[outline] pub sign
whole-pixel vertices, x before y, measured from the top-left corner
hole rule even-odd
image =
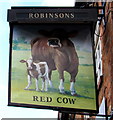
[[[9,81],[9,98],[8,105],[15,106],[28,107],[49,109],[74,112],[78,111],[87,112],[87,111],[98,112],[96,83],[95,72],[94,51],[93,44],[93,32],[95,23],[97,19],[97,13],[96,9],[77,9],[73,8],[51,7],[25,7],[12,7],[8,12],[8,21],[10,25],[10,58]]]

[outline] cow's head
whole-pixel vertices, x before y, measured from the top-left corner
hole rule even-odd
[[[61,43],[59,38],[49,38],[47,44],[48,46],[53,47],[62,47]]]
[[[67,32],[66,30],[62,29],[54,29],[50,31],[44,30],[40,30],[39,33],[40,34],[47,38],[47,45],[51,47],[55,47],[53,48],[58,47],[62,47],[62,41],[64,40],[68,40],[70,36],[71,37],[75,37],[75,36],[77,32],[78,31],[73,30],[75,31]]]

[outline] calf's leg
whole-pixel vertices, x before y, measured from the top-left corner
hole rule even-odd
[[[45,91],[48,91],[48,84],[49,80],[48,76],[45,76]]]
[[[31,80],[31,76],[29,74],[28,77],[28,84],[25,89],[26,90],[31,86],[32,82]]]
[[[41,91],[44,91],[45,87],[45,80],[46,79],[42,78],[42,87]]]
[[[38,78],[35,78],[36,84],[36,91],[40,91],[38,84],[39,80],[38,82]]]

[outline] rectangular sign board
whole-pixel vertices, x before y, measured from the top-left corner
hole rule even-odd
[[[10,26],[10,67],[9,74],[10,72],[9,79],[9,105],[27,107],[50,109],[57,110],[74,112],[79,111],[85,112],[89,111],[93,112],[97,112],[98,108],[97,103],[97,93],[96,86],[95,69],[93,45],[92,32],[91,27],[92,29],[92,24],[87,24],[67,23],[69,24],[55,22],[54,24],[50,22],[51,23],[38,23],[34,24],[22,23],[11,23]]]
[[[8,21],[10,22],[27,23],[56,23],[54,22],[61,23],[69,23],[82,22],[86,21],[84,22],[89,22],[96,21],[97,19],[97,10],[96,8],[86,9],[76,9],[73,7],[26,7],[28,8],[20,7],[12,7],[12,9],[8,10]]]

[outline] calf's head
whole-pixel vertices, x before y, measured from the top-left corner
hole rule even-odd
[[[22,63],[26,63],[26,65],[28,70],[32,70],[33,68],[33,63],[32,59],[24,60],[24,59],[19,61]]]

